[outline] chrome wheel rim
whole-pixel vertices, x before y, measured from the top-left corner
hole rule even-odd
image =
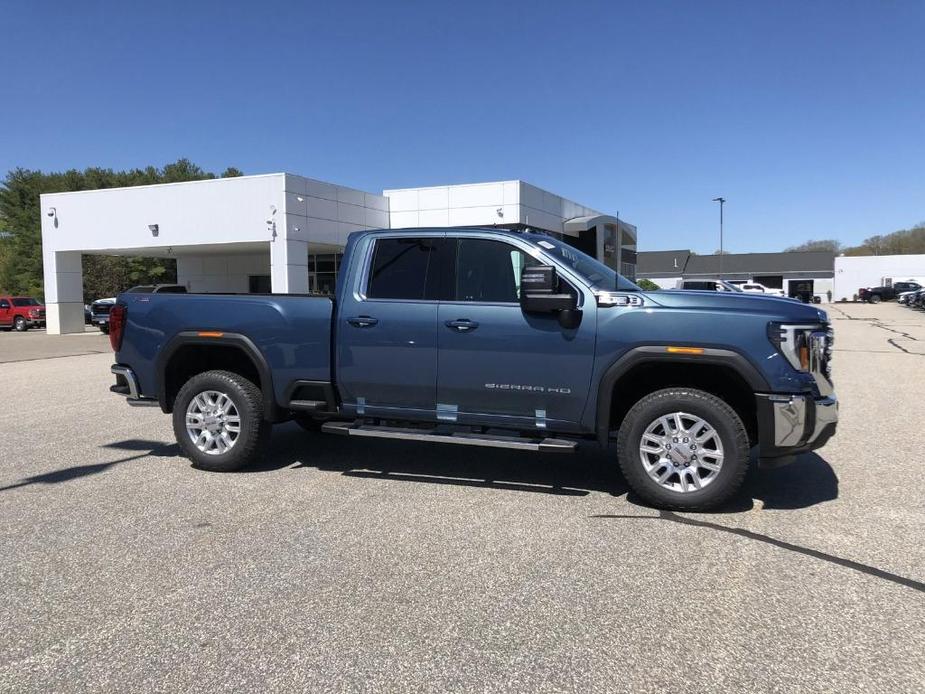
[[[696,415],[683,412],[675,412],[658,417],[649,424],[642,435],[639,447],[640,460],[648,476],[663,488],[680,493],[689,493],[699,491],[715,481],[721,470],[724,458],[722,441],[716,429],[706,420]]]
[[[199,392],[190,402],[186,411],[186,429],[191,441],[199,451],[209,455],[222,455],[234,447],[240,434],[240,415],[232,399],[225,393],[212,390]]]

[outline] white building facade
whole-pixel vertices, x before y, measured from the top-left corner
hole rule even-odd
[[[176,258],[178,281],[194,292],[266,292],[283,293],[332,292],[341,253],[351,232],[370,229],[419,227],[494,226],[545,231],[560,236],[632,277],[635,269],[636,229],[630,224],[520,181],[387,190],[380,195],[291,174],[273,174],[102,190],[41,195],[43,254],[48,333],[83,332],[83,305],[82,254]]]
[[[836,300],[851,300],[857,295],[860,288],[866,288],[890,285],[898,281],[917,281],[925,286],[925,254],[910,254],[906,255],[863,256],[839,256],[835,258],[834,293]]]

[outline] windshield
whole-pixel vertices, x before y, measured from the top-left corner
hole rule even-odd
[[[33,306],[40,306],[39,302],[33,298],[14,298],[12,301],[13,305],[18,307]]]
[[[720,284],[726,287],[727,291],[743,292],[743,289],[739,286],[723,280],[720,280]]]
[[[529,240],[566,265],[586,280],[591,287],[608,290],[641,291],[640,287],[601,262],[566,243],[552,237],[539,234],[525,234]]]

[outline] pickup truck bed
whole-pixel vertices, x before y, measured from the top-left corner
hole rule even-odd
[[[299,381],[331,382],[331,369],[333,301],[329,298],[315,295],[168,294],[122,295],[122,301],[130,305],[119,360],[138,366],[135,372],[140,393],[157,393],[165,406],[167,397],[179,388],[178,380],[200,365],[196,347],[206,339],[210,346],[227,347],[231,362],[239,362],[238,353],[245,352],[265,376],[272,373],[273,394],[267,393],[269,403],[289,403],[292,383]],[[209,358],[213,367],[230,366],[212,349]]]

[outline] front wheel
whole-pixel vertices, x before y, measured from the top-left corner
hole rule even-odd
[[[263,419],[263,400],[261,390],[250,381],[233,372],[215,370],[202,373],[191,378],[180,390],[174,403],[173,424],[176,439],[185,455],[199,468],[219,472],[235,471],[259,460],[270,434],[271,424]]]
[[[21,316],[16,316],[14,323],[14,327],[16,331],[20,332],[24,332],[28,329],[28,325],[25,319]]]
[[[743,483],[749,465],[749,445],[746,430],[739,416],[725,401],[704,391],[685,388],[670,388],[651,393],[637,402],[626,415],[618,433],[618,461],[627,482],[640,497],[657,507],[681,510],[704,510],[718,506],[733,496]]]
[[[877,294],[872,294],[869,299],[869,303],[874,304],[879,304],[881,301],[881,296]]]

